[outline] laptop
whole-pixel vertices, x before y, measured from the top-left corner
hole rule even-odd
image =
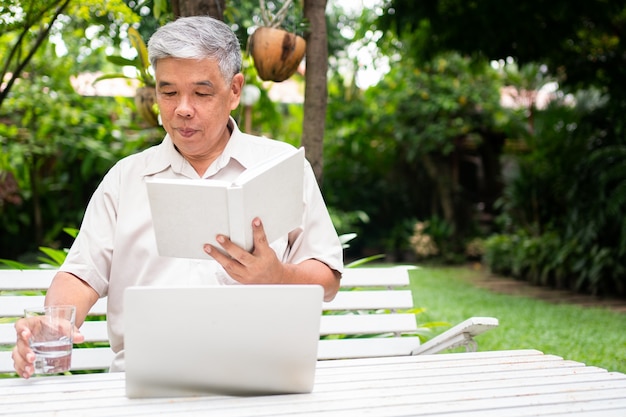
[[[194,287],[131,287],[125,290],[124,303],[126,393],[129,398],[183,396],[213,393],[237,395],[261,395],[311,392],[314,383],[323,295],[323,287],[316,285],[217,285]]]

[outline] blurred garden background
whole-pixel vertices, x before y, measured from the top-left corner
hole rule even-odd
[[[296,0],[287,8],[282,27],[318,45],[312,35],[323,33],[326,50],[309,52],[295,74],[281,83],[261,80],[248,49],[248,39],[263,22],[261,6],[276,16],[285,2],[222,0],[211,3],[241,39],[246,84],[258,87],[259,98],[232,113],[242,128],[299,146],[303,143],[314,162],[322,190],[340,234],[356,234],[345,254],[348,260],[384,253],[386,262],[456,264],[479,262],[492,272],[537,284],[597,295],[626,296],[626,41],[626,1],[591,0],[580,4],[567,1],[457,0]],[[144,66],[134,33],[146,42],[157,27],[199,5],[200,1],[135,0],[1,0],[0,11],[0,258],[36,264],[41,247],[64,249],[73,239],[64,228],[78,228],[88,200],[105,172],[120,158],[158,143],[165,133],[134,97],[141,87],[150,87],[150,69]],[[309,128],[320,137],[319,148],[309,147],[307,124],[314,120],[306,102],[322,110],[323,121]],[[325,89],[311,92],[313,65],[323,63]],[[311,17],[321,6],[326,28]],[[310,102],[315,92],[327,99],[322,104]]]

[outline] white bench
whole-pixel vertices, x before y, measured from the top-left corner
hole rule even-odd
[[[498,321],[493,318],[471,318],[423,344],[415,334],[418,329],[415,314],[409,310],[414,308],[409,282],[408,268],[402,267],[384,268],[347,268],[341,281],[341,290],[332,302],[324,303],[320,330],[319,359],[329,359],[429,354],[464,345],[471,349],[475,348],[474,336],[498,325]],[[52,270],[0,270],[0,373],[13,373],[11,349],[15,342],[14,322],[23,315],[24,307],[43,305],[44,295],[56,271]],[[94,305],[80,331],[85,335],[85,343],[75,346],[72,358],[72,370],[107,370],[113,358],[113,352],[109,349],[106,322],[106,299],[101,299]]]
[[[409,271],[412,267],[399,266],[378,268],[347,268],[342,278],[341,289],[333,301],[324,305],[320,334],[322,338],[318,350],[318,359],[332,359],[431,354],[458,347],[465,346],[467,350],[475,350],[477,346],[474,337],[498,325],[498,320],[490,317],[474,317],[466,320],[423,344],[417,336],[418,328],[415,314],[409,310],[414,309],[412,294],[410,289]],[[353,338],[333,338],[339,335],[360,336]]]
[[[11,356],[11,350],[15,343],[16,336],[14,326],[14,322],[24,314],[24,308],[44,305],[44,292],[49,286],[57,270],[49,269],[14,270],[0,269],[0,373],[8,373],[13,372],[13,362]],[[85,335],[85,343],[75,346],[72,356],[72,370],[107,370],[113,359],[113,352],[108,346],[108,338],[106,322],[106,299],[100,299],[90,311],[87,320],[81,328],[81,332]]]

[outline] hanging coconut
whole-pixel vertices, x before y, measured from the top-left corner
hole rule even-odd
[[[285,80],[295,73],[305,54],[306,48],[306,42],[303,38],[299,36],[281,29],[266,27],[259,27],[254,32],[249,39],[249,51],[253,58],[255,67],[260,78],[265,81],[271,81],[280,82]]]

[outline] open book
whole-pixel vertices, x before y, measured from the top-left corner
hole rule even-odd
[[[253,248],[252,220],[258,216],[262,221],[269,244],[300,226],[304,209],[303,194],[304,148],[284,152],[264,162],[245,170],[234,182],[206,179],[171,179],[149,178],[146,182],[158,250],[161,256],[204,259],[212,259],[203,250],[203,244],[209,243],[222,250],[215,237],[219,234],[229,236],[232,242],[249,251]]]

